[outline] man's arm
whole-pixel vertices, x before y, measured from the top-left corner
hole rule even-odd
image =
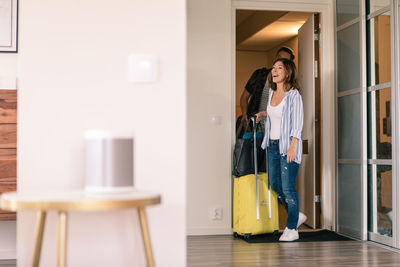
[[[242,120],[246,121],[246,123],[248,119],[247,117],[247,113],[248,101],[251,95],[250,94],[246,89],[244,89],[240,98],[240,104],[242,112]]]
[[[243,90],[240,100],[240,104],[242,112],[242,118],[246,123],[248,120],[247,115],[249,98],[253,95],[255,91],[255,87],[259,78],[260,73],[264,70],[262,69],[258,69],[253,72],[250,78],[247,82],[245,87]]]

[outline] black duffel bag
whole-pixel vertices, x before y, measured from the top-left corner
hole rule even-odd
[[[266,152],[261,147],[263,136],[263,132],[259,130],[261,127],[259,123],[257,125],[255,122],[255,117],[248,120],[245,130],[243,135],[237,135],[234,151],[233,160],[233,167],[232,174],[237,177],[255,173],[254,148],[254,136],[256,136],[256,144],[257,172],[266,172]],[[251,123],[255,124],[252,128],[254,132],[248,132],[249,127]]]

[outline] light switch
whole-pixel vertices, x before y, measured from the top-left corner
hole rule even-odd
[[[158,60],[157,56],[153,55],[137,54],[129,54],[128,75],[128,81],[134,83],[149,83],[156,82],[158,78]]]
[[[221,116],[215,115],[216,116],[212,116],[211,119],[212,124],[218,126],[222,124],[222,118]]]

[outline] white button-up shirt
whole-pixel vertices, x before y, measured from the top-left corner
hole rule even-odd
[[[279,149],[281,155],[286,155],[288,150],[291,143],[292,137],[294,137],[298,139],[296,150],[296,157],[294,161],[299,164],[301,163],[302,153],[302,144],[301,135],[303,127],[303,104],[301,95],[297,89],[292,88],[285,93],[284,101],[282,111],[281,128],[280,132],[281,132],[279,140]],[[266,121],[265,133],[264,138],[262,144],[262,148],[265,149],[269,146],[270,133],[271,125],[269,114],[267,114]],[[271,88],[269,91],[269,97],[268,104],[269,106],[274,92]]]

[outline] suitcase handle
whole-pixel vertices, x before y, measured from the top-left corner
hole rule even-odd
[[[257,158],[256,133],[257,129],[255,116],[252,116],[251,119],[253,123],[253,138],[254,142],[253,143],[254,161],[255,178],[256,190],[256,206],[257,220],[261,219],[260,218],[259,205],[259,199],[258,180],[258,173]]]
[[[258,178],[258,174],[257,157],[256,136],[257,126],[256,121],[256,117],[252,115],[251,119],[253,123],[253,134],[254,146],[253,144],[254,158],[255,179],[256,189],[256,210],[257,220],[261,219],[260,218],[259,203],[259,197]],[[271,203],[270,184],[269,179],[267,176],[268,186],[267,184],[268,190],[268,216],[270,220],[272,211]],[[265,149],[266,153],[266,172],[268,175],[268,155],[267,148]]]

